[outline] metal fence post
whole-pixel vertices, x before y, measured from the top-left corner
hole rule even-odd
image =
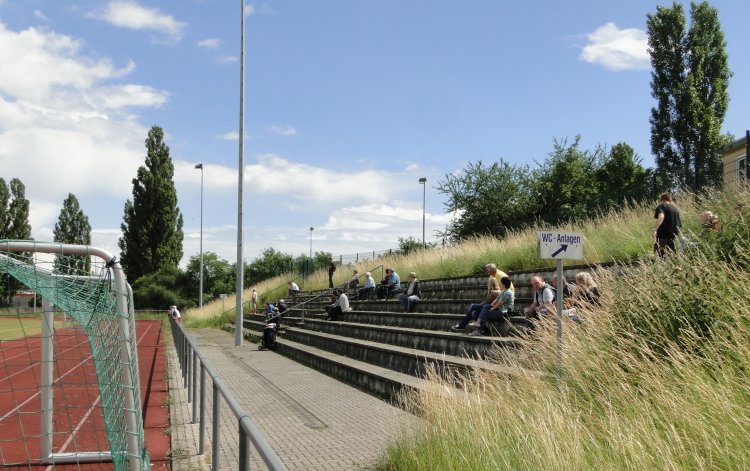
[[[183,382],[183,387],[187,387],[187,370],[188,352],[188,348],[189,344],[185,335],[183,331],[183,368],[182,372]]]
[[[194,354],[192,372],[192,396],[193,400],[192,417],[192,421],[191,423],[195,424],[197,417],[197,399],[196,401],[197,385],[196,375],[198,355],[194,349],[193,354]],[[196,341],[197,344],[197,338]]]
[[[220,397],[218,385],[214,379],[213,384],[213,400],[212,409],[213,413],[212,422],[212,446],[211,467],[212,471],[218,471],[219,467],[219,456],[220,434],[220,412],[219,405]]]
[[[194,361],[194,348],[192,344],[188,343],[188,352],[186,369],[187,375],[187,379],[186,384],[188,395],[188,403],[191,403],[193,401],[192,388],[192,383],[193,379],[192,372],[192,368]]]
[[[205,414],[205,399],[206,393],[205,374],[206,368],[202,361],[201,366],[200,381],[201,385],[200,390],[200,416],[199,420],[200,424],[199,437],[199,455],[203,455],[205,450],[205,431],[206,427]]]
[[[248,438],[243,428],[240,420],[238,421],[239,435],[239,457],[238,470],[245,471],[249,470],[249,449]]]

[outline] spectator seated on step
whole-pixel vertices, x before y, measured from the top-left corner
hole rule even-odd
[[[333,291],[337,297],[336,301],[326,310],[327,316],[326,321],[337,321],[342,313],[343,312],[347,312],[352,310],[349,304],[348,298],[343,289],[337,289]]]
[[[541,276],[535,276],[531,278],[531,283],[533,290],[533,301],[531,305],[524,309],[524,314],[529,318],[535,319],[547,317],[550,314],[554,314],[555,310],[554,303],[556,299],[557,295],[556,289],[545,282]]]
[[[300,292],[300,288],[299,287],[294,281],[290,281],[289,283],[288,281],[288,295],[291,296],[298,294]]]
[[[512,281],[509,277],[505,276],[499,281],[502,288],[500,293],[490,304],[490,308],[486,310],[482,309],[479,314],[477,322],[468,325],[477,327],[477,329],[469,334],[470,336],[490,335],[490,331],[487,322],[498,320],[505,318],[507,320],[509,311],[512,311],[514,307],[514,292],[510,289],[512,285]]]
[[[279,299],[276,306],[278,310],[280,313],[284,313],[288,308],[284,300],[283,299]]]
[[[354,268],[352,276],[349,280],[347,286],[348,289],[356,291],[359,287],[359,283],[360,285],[358,270]]]
[[[574,296],[576,291],[576,284],[568,282],[564,275],[562,278],[563,292],[563,299],[566,300]],[[557,289],[558,285],[558,280],[556,275],[553,275],[550,280],[549,284],[554,288]]]
[[[597,285],[590,273],[586,272],[580,272],[575,275],[576,284],[577,288],[574,296],[565,302],[566,309],[563,310],[563,315],[578,323],[582,323],[581,312],[591,312],[600,306],[600,293]]]
[[[366,297],[375,292],[376,287],[376,283],[370,272],[365,272],[365,282],[362,288],[359,289],[357,294],[358,298],[362,299]]]
[[[273,307],[271,311],[266,313],[265,320],[266,323],[275,323],[277,327],[281,326],[282,315],[278,307]]]
[[[392,268],[386,268],[385,273],[385,278],[381,281],[381,285],[378,286],[377,295],[378,299],[381,300],[389,299],[394,294],[402,293],[400,277]]]
[[[421,298],[420,283],[415,272],[411,272],[409,275],[409,283],[406,292],[403,294],[399,295],[399,301],[402,308],[407,312],[414,312],[416,308],[417,303]]]
[[[490,263],[484,267],[488,275],[488,280],[487,291],[484,300],[470,305],[464,319],[456,325],[452,327],[452,330],[465,330],[469,322],[477,320],[483,309],[488,310],[491,308],[491,304],[497,297],[500,293],[500,284],[496,274],[501,273],[505,278],[508,275],[497,269],[495,264]],[[512,282],[511,287],[512,290]]]

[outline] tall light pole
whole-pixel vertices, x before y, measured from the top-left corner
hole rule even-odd
[[[312,255],[312,236],[314,229],[315,228],[311,226],[309,229],[310,231],[310,272],[312,272],[312,266],[313,262]]]
[[[422,184],[423,188],[423,232],[422,236],[423,244],[423,249],[426,249],[425,234],[425,212],[426,190],[426,183],[427,179],[424,177],[420,178],[419,179],[419,183]]]
[[[243,341],[243,305],[244,271],[243,248],[242,240],[243,226],[243,190],[244,168],[244,73],[245,51],[245,0],[240,0],[241,6],[240,58],[239,123],[238,191],[238,211],[237,234],[236,291],[235,346],[241,346]]]
[[[202,309],[203,303],[203,254],[202,244],[203,230],[203,164],[201,163],[196,165],[195,164],[195,169],[200,169],[201,173],[200,207],[200,266],[199,289],[199,308]]]

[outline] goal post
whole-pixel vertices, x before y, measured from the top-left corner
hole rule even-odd
[[[40,346],[31,348],[26,340],[25,352],[18,339],[4,340],[0,335],[0,382],[11,390],[9,397],[23,396],[13,389],[15,382],[34,381],[39,392],[23,402],[19,398],[15,413],[16,427],[23,432],[38,428],[39,448],[37,459],[40,464],[88,463],[111,460],[116,470],[145,471],[150,469],[148,453],[145,448],[132,291],[126,281],[122,268],[114,256],[105,250],[88,246],[28,241],[0,241],[0,271],[42,296],[43,304],[38,336],[31,336]],[[54,452],[53,440],[56,436],[55,385],[66,375],[85,377],[90,373],[75,370],[91,359],[96,380],[93,384],[99,395],[77,426],[70,425],[79,419],[62,416],[60,422],[67,422],[70,429],[64,448],[75,441],[74,436],[99,401],[104,424],[100,433],[105,434],[109,450],[76,450],[72,452]],[[55,351],[61,341],[57,338],[53,305],[58,307],[77,324],[76,331],[82,340],[75,340],[61,352]],[[95,257],[98,262],[87,275],[71,267],[72,274],[59,273],[65,257]],[[64,351],[79,351],[84,359],[72,367],[73,360],[65,362]],[[38,400],[38,417],[35,425],[29,422],[28,404]],[[11,364],[16,356],[25,360],[30,366]],[[85,391],[72,391],[77,396],[91,394]],[[0,422],[8,417],[12,411],[3,415],[0,411]],[[48,259],[40,261],[39,254],[47,254]],[[48,260],[52,255],[56,258],[54,265]],[[28,456],[31,447],[23,443]],[[38,368],[38,381],[34,376]],[[0,433],[0,446],[4,436]]]

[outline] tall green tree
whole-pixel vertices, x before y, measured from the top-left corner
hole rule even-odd
[[[204,252],[203,263],[204,279],[203,284],[204,298],[204,302],[208,302],[219,297],[219,294],[234,292],[235,280],[235,271],[229,262],[219,257],[215,252]],[[190,281],[183,291],[190,294],[197,305],[199,297],[198,296],[200,272],[200,258],[198,254],[190,257],[186,270],[187,278]]]
[[[4,179],[0,177],[0,239],[31,240],[31,227],[29,221],[29,203],[25,195],[25,187],[21,180],[13,178],[10,182],[9,188]],[[17,290],[22,289],[22,284],[4,273],[0,278],[0,306],[11,306],[12,296]],[[19,254],[17,257],[24,259],[28,256]]]
[[[54,241],[68,244],[87,245],[91,245],[91,227],[89,220],[80,207],[79,202],[74,194],[69,193],[68,197],[63,202],[63,206],[54,229]],[[59,273],[78,275],[90,275],[90,257],[77,255],[57,255],[55,262],[55,271]]]
[[[626,202],[638,202],[653,197],[652,172],[641,165],[641,160],[635,153],[632,147],[625,143],[619,143],[612,147],[596,171],[596,177],[599,187],[600,205],[603,210],[622,207]]]
[[[603,150],[599,147],[593,151],[584,150],[580,149],[580,136],[576,136],[574,142],[568,146],[567,141],[554,141],[554,149],[542,166],[534,172],[535,190],[535,206],[538,218],[551,224],[558,224],[590,216],[597,207],[599,202],[599,188],[596,178],[597,163],[601,160]]]
[[[721,135],[721,126],[727,110],[729,98],[727,92],[730,76],[725,40],[718,17],[718,11],[706,2],[698,4],[691,2],[690,12],[692,21],[688,30],[684,10],[681,4],[674,2],[672,7],[658,6],[655,14],[649,14],[647,22],[652,69],[651,89],[657,104],[651,111],[651,149],[656,161],[656,183],[665,189],[675,190],[683,186],[697,192],[708,186],[715,186],[721,184],[722,164],[719,149],[724,141]]]
[[[517,167],[501,160],[488,165],[481,161],[470,163],[460,172],[445,175],[445,179],[439,182],[437,186],[438,191],[447,196],[448,200],[445,204],[447,212],[454,212],[456,216],[447,231],[452,240],[458,240],[478,234],[487,234],[502,236],[510,229],[519,228],[533,221],[529,219],[529,212],[532,205],[532,192],[533,182],[528,167]]]
[[[132,283],[143,275],[153,273],[163,268],[172,267],[176,268],[183,255],[183,217],[177,205],[177,195],[173,180],[174,168],[168,146],[163,142],[164,134],[160,127],[154,126],[149,131],[145,142],[147,153],[144,166],[139,167],[136,178],[132,180],[133,186],[133,200],[125,203],[123,222],[121,226],[123,234],[118,243],[121,250],[121,263],[127,275],[128,281]]]
[[[26,240],[31,239],[31,227],[29,221],[29,202],[25,195],[25,187],[19,178],[13,178],[10,182],[10,189],[7,185],[4,179],[0,177],[0,239],[9,239]]]

